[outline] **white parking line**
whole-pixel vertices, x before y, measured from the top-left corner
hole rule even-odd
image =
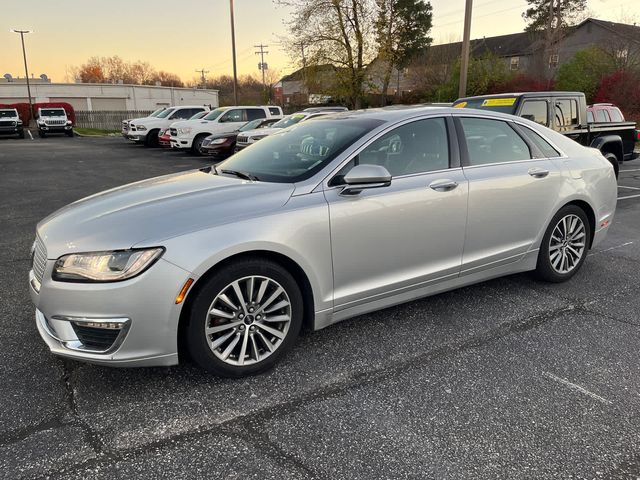
[[[623,169],[619,171],[620,173],[629,172],[633,172],[640,171],[640,169]]]
[[[593,251],[589,253],[588,252],[588,256],[599,254],[613,250],[614,250],[630,245],[634,243],[633,241],[630,241],[617,246],[611,247],[603,250],[597,251]]]
[[[610,405],[613,403],[609,400],[604,398],[594,393],[589,391],[583,387],[580,386],[560,377],[554,375],[548,372],[543,372],[543,375],[570,388],[571,389],[577,391],[586,395],[600,402]]]
[[[638,195],[633,195],[621,197],[618,197],[617,200],[622,200],[626,199],[639,198],[640,196],[640,194],[636,194]]]
[[[635,187],[620,185],[618,185],[618,188],[624,188],[634,190],[640,190],[640,187]]]

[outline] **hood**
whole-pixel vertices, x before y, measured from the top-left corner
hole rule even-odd
[[[140,122],[156,118],[157,117],[142,117],[138,118],[127,120],[129,123],[133,123]]]
[[[99,193],[73,203],[59,210],[40,222],[37,229],[47,248],[48,258],[54,259],[70,252],[98,251],[130,248],[134,246],[146,246],[161,245],[162,240],[183,234],[276,210],[287,202],[294,190],[294,185],[245,181],[234,177],[216,175],[203,169],[153,178]]]

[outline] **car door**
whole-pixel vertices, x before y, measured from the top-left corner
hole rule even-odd
[[[239,128],[247,122],[246,109],[237,108],[228,110],[222,114],[222,115],[217,122],[224,125],[224,130],[229,132],[235,130]]]
[[[331,237],[334,274],[334,307],[336,311],[405,292],[437,281],[457,276],[460,269],[467,211],[467,183],[459,165],[459,155],[450,117],[440,117],[414,120],[392,129],[368,144],[329,181],[325,189],[325,195],[329,205]],[[393,176],[389,186],[361,191],[358,195],[346,196],[341,195],[343,177],[353,166],[363,164],[383,165]]]
[[[521,136],[513,122],[489,118],[460,116],[455,117],[458,136],[461,140],[461,156],[464,174],[469,183],[469,208],[461,275],[492,268],[521,259],[533,246],[557,201],[563,181],[561,172],[554,162],[545,157],[534,144]]]

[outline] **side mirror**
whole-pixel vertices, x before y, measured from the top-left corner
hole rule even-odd
[[[344,177],[344,185],[340,195],[355,195],[366,189],[379,188],[389,186],[392,179],[391,175],[385,167],[378,165],[357,165],[348,172]]]

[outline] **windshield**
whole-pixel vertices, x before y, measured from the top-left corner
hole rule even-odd
[[[219,166],[218,171],[225,170],[238,171],[268,182],[289,183],[298,182],[309,178],[330,162],[347,147],[371,130],[384,123],[378,119],[328,119],[302,123],[267,137],[247,148],[240,151]]]
[[[0,118],[15,118],[18,116],[16,111],[12,110],[0,110]]]
[[[158,109],[149,115],[149,117],[156,117],[162,112],[166,109],[164,107],[159,109]]]
[[[210,112],[202,119],[207,120],[214,120],[218,117],[225,111],[228,110],[225,108],[219,108]]]
[[[247,122],[246,124],[239,128],[239,131],[243,131],[242,132],[250,130],[257,129],[259,126],[264,120],[265,119],[257,119]]]
[[[175,111],[175,109],[171,108],[167,109],[166,109],[159,113],[156,117],[159,118],[165,118]]]
[[[42,109],[41,112],[41,116],[50,117],[62,117],[66,115],[64,109]]]
[[[208,112],[209,111],[202,111],[195,114],[191,117],[190,116],[189,120],[196,120],[201,118],[205,116]]]
[[[517,101],[517,97],[499,97],[485,98],[479,97],[481,98],[472,98],[462,101],[456,101],[453,105],[454,108],[469,108],[494,111],[509,114],[514,114],[515,112]]]
[[[284,128],[298,123],[308,115],[302,114],[293,114],[287,117],[286,117],[272,125],[273,128]]]

